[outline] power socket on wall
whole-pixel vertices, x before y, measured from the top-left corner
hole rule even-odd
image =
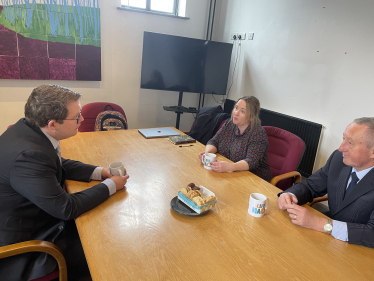
[[[237,40],[238,38],[236,33],[231,33],[230,35],[230,39],[233,40]]]
[[[246,36],[246,33],[240,32],[236,34],[238,35],[237,36],[239,40],[245,40]]]

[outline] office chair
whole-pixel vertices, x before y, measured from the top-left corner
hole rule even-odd
[[[304,142],[297,136],[285,130],[276,127],[268,126],[263,126],[267,134],[269,143],[268,154],[268,161],[273,177],[270,183],[283,190],[285,190],[295,183],[300,182],[301,180],[301,175],[296,170],[300,162],[304,152],[305,146]]]
[[[43,252],[48,254],[54,257],[58,264],[58,268],[45,276],[32,280],[33,281],[50,281],[59,277],[59,281],[67,281],[67,269],[65,259],[61,251],[57,246],[50,242],[38,240],[29,240],[31,241],[22,242],[5,246],[0,247],[0,259],[17,255],[32,252]]]
[[[126,120],[126,115],[122,107],[116,104],[107,102],[93,102],[95,103],[90,103],[83,106],[81,112],[84,119],[78,129],[79,132],[92,132],[94,131],[96,118],[99,113],[105,111],[105,106],[109,105],[116,111],[120,112],[125,118]],[[111,110],[110,106],[107,110]]]

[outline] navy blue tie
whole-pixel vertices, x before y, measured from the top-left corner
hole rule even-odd
[[[351,175],[351,181],[347,189],[346,190],[344,198],[346,198],[349,193],[351,193],[351,192],[354,188],[359,180],[355,172],[352,172]]]

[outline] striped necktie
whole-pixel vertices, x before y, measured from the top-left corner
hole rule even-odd
[[[351,181],[346,190],[344,198],[346,198],[352,191],[356,185],[359,180],[355,172],[352,172],[351,175]]]

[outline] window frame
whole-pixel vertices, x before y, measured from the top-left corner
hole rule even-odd
[[[122,5],[118,9],[131,11],[145,13],[155,14],[173,17],[181,18],[185,19],[189,19],[190,18],[180,16],[178,15],[179,9],[179,0],[174,0],[173,8],[173,12],[170,13],[168,12],[159,11],[155,10],[151,10],[151,1],[153,0],[146,0],[146,8],[142,8],[134,7],[127,5]]]

